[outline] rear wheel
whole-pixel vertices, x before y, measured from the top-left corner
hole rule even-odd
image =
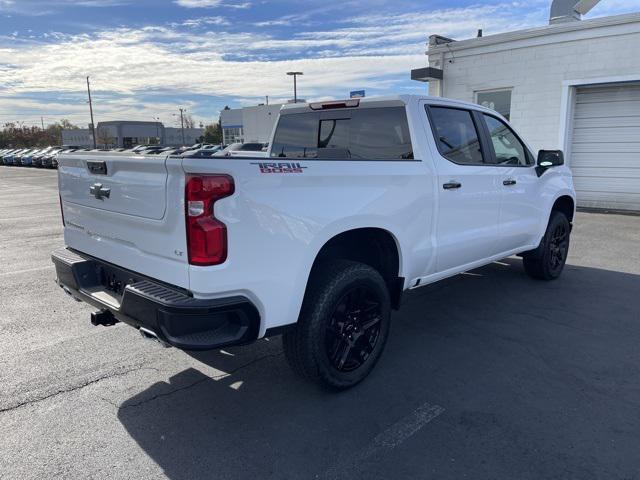
[[[374,269],[364,264],[339,259],[323,265],[314,271],[296,328],[284,334],[283,343],[286,358],[295,372],[304,377],[331,389],[344,389],[354,386],[368,375],[379,359],[386,343],[390,326],[390,303],[389,292],[381,275]]]
[[[569,249],[571,226],[566,216],[562,212],[553,211],[545,234],[540,245],[536,250],[526,253],[523,257],[523,263],[526,273],[533,278],[544,280],[553,280],[558,278],[562,272],[567,259]]]

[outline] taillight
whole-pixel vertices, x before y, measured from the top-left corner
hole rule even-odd
[[[185,188],[186,228],[189,264],[203,266],[209,266],[223,263],[227,257],[227,232],[226,225],[215,218],[214,205],[216,201],[234,194],[234,182],[231,176],[225,175],[187,175]]]
[[[60,209],[63,226],[63,227],[66,226],[65,223],[63,207],[61,196],[60,194],[59,197]]]

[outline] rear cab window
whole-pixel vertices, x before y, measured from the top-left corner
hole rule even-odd
[[[473,116],[470,110],[447,107],[431,106],[428,110],[433,131],[437,146],[441,155],[456,164],[477,165],[485,163],[485,157],[480,140],[480,133]]]
[[[356,108],[330,111],[320,111],[286,114],[281,115],[277,126],[271,151],[271,158],[299,158],[335,160],[410,160],[414,157],[405,107],[386,107]]]

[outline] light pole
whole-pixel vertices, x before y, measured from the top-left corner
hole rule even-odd
[[[187,110],[183,108],[179,108],[180,114],[181,127],[182,137],[182,142],[183,146],[185,145],[185,141],[184,124],[184,114],[186,111]],[[177,114],[173,114],[173,116],[177,116]]]
[[[294,80],[294,103],[297,103],[297,76],[301,76],[305,74],[302,72],[297,71],[294,71],[285,73],[289,76],[293,76]]]

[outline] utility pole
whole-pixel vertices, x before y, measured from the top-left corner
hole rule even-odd
[[[182,140],[183,146],[185,145],[185,141],[184,124],[184,117],[183,115],[186,110],[187,109],[179,108],[180,112],[181,126],[182,136]]]
[[[42,115],[41,117],[41,122],[42,130],[44,130],[44,123]]]
[[[269,103],[269,97],[267,94],[266,99],[266,104],[268,107]]]
[[[287,72],[286,74],[289,76],[293,76],[294,80],[294,103],[297,103],[297,76],[302,75],[303,75],[303,72]]]
[[[95,127],[92,106],[92,102],[90,89],[89,76],[86,77],[87,85],[88,95],[90,110],[91,121],[91,125],[93,141],[94,149],[98,148],[97,147],[97,143],[95,131]]]

